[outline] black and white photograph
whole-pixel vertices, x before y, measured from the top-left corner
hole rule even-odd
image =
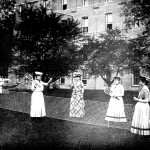
[[[61,150],[142,150],[150,148],[150,0],[0,0],[0,150],[52,150],[56,149]]]

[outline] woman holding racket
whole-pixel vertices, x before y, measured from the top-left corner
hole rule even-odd
[[[138,103],[136,103],[134,112],[132,122],[131,132],[135,134],[144,135],[150,135],[150,107],[148,101],[149,103],[150,96],[149,89],[147,85],[148,84],[148,80],[146,78],[141,76],[140,79],[139,86],[141,87],[139,93],[138,98],[134,97],[133,99]]]
[[[33,92],[31,96],[31,105],[30,116],[33,117],[42,117],[46,116],[45,106],[43,93],[44,87],[44,86],[48,86],[51,81],[51,77],[50,80],[46,83],[41,81],[41,78],[43,73],[41,72],[35,72],[35,80],[32,81],[32,84],[31,89]]]
[[[110,89],[109,95],[111,96],[108,107],[105,119],[106,120],[108,121],[108,126],[109,128],[109,123],[110,121],[117,122],[126,122],[126,116],[124,110],[124,105],[123,98],[122,98],[124,95],[124,89],[122,85],[120,83],[120,77],[114,77],[114,81]]]

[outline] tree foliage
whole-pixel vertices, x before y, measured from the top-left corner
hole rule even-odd
[[[107,84],[110,85],[112,82],[112,75],[114,74],[119,75],[117,74],[121,74],[126,70],[130,69],[132,65],[130,62],[130,60],[133,54],[132,51],[129,50],[130,48],[127,42],[127,41],[122,38],[121,33],[119,29],[116,29],[112,30],[108,30],[106,34],[100,34],[99,38],[98,39],[94,39],[94,38],[88,40],[88,44],[82,48],[87,50],[89,55],[87,56],[88,58],[88,62],[87,66],[89,69],[91,75],[99,76],[100,75]]]
[[[7,76],[8,74],[8,67],[11,65],[12,57],[13,59],[12,54],[13,36],[13,31],[15,23],[15,11],[14,13],[15,0],[1,0],[0,3],[0,75],[3,76]]]
[[[133,28],[135,23],[140,27],[144,28],[144,29],[141,35],[138,35],[137,38],[130,40],[134,45],[134,49],[136,54],[137,60],[141,60],[137,62],[139,62],[139,67],[141,67],[147,71],[150,71],[150,1],[144,0],[133,0],[126,2],[120,4],[123,6],[122,11],[122,15],[125,16],[125,20],[126,30],[131,29]]]
[[[79,50],[77,45],[75,45],[74,41],[80,38],[81,34],[81,30],[78,26],[80,23],[72,18],[64,19],[62,15],[58,15],[54,13],[47,14],[46,9],[42,5],[39,7],[28,7],[28,5],[24,5],[20,14],[19,13],[20,21],[16,24],[16,29],[17,33],[15,37],[15,53],[16,59],[20,66],[21,73],[24,74],[25,72],[32,73],[37,70],[44,72],[44,77],[53,77],[55,80],[63,76],[68,75],[73,71],[75,71],[84,61],[84,56],[83,58],[84,51]]]

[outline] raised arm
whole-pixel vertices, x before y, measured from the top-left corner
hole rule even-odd
[[[47,83],[43,82],[41,83],[45,86],[48,86],[51,81],[52,81],[52,79],[51,77]]]

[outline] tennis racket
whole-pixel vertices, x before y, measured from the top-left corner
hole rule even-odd
[[[3,79],[3,81],[11,81],[8,79]]]
[[[111,91],[110,87],[107,87],[104,89],[104,93],[108,95],[112,92]]]

